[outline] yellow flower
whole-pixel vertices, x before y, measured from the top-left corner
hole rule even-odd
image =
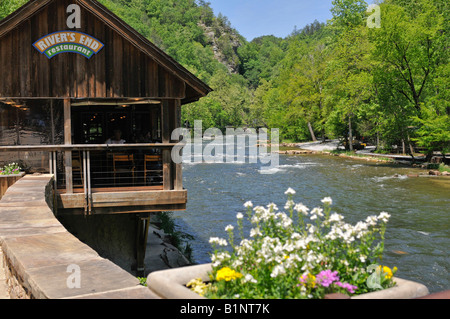
[[[217,272],[216,279],[218,281],[223,281],[221,280],[229,281],[243,277],[243,275],[227,267],[224,267]]]
[[[301,276],[300,278],[300,282],[303,286],[307,287],[308,286],[311,288],[315,288],[316,284],[316,277],[310,273],[309,273],[305,276]]]
[[[383,272],[384,274],[385,272],[385,276],[387,279],[391,279],[393,277],[393,273],[391,269],[390,268],[386,266],[381,266],[380,264],[379,269],[379,270]]]
[[[204,283],[201,279],[197,278],[199,279],[194,279],[187,283],[186,286],[187,287],[194,292],[200,295],[200,296],[204,296],[204,295],[210,286],[209,282],[208,284]]]

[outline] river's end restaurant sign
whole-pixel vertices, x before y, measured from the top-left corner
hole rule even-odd
[[[105,46],[99,40],[87,34],[75,31],[58,31],[45,36],[36,41],[33,45],[41,54],[45,54],[50,59],[59,54],[69,52],[76,53],[84,56],[89,59],[95,54],[96,54]],[[69,15],[66,22],[68,28],[80,28],[81,24],[80,5],[72,4],[67,7],[67,12]]]
[[[93,55],[98,53],[105,45],[93,37],[83,33],[74,31],[60,31],[47,35],[36,41],[33,45],[39,52],[46,55],[49,59],[61,53],[70,52],[81,54],[87,58],[91,58]]]

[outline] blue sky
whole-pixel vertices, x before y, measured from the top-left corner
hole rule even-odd
[[[320,22],[325,22],[331,18],[331,14],[332,0],[206,0],[210,2],[215,15],[221,13],[227,17],[234,28],[249,41],[256,37],[264,35],[274,35],[280,37],[285,37],[293,31],[295,25],[299,30],[306,25],[311,23],[316,19]]]

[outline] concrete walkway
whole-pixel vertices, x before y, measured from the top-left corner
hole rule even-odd
[[[153,299],[159,298],[147,288],[139,284],[139,280],[112,262],[99,256],[93,249],[83,243],[67,231],[54,216],[52,211],[48,206],[46,198],[52,176],[46,175],[39,176],[27,175],[10,187],[0,202],[0,246],[15,276],[7,279],[12,281],[11,299],[18,298],[55,299],[65,298],[96,299],[114,298],[121,299]],[[4,275],[0,276],[0,284],[4,287],[5,282]],[[74,271],[72,266],[77,266],[78,272]],[[78,276],[80,284],[75,285]],[[0,269],[1,274],[5,272]]]

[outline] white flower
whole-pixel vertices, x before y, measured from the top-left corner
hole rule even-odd
[[[285,274],[286,271],[283,265],[276,265],[273,270],[270,276],[273,278],[275,278],[279,275],[281,274]]]
[[[341,259],[339,262],[345,266],[349,266],[349,262],[347,260]]]
[[[243,206],[247,208],[252,207],[253,207],[253,203],[251,201],[247,201]]]
[[[392,216],[386,212],[381,212],[378,217],[378,219],[386,223],[387,223],[389,219]]]
[[[354,231],[358,233],[359,232],[364,231],[368,229],[368,224],[364,222],[360,221],[354,226]]]
[[[307,227],[309,233],[312,234],[316,231],[316,230],[315,226],[311,225],[312,224],[308,224]]]
[[[331,230],[325,237],[327,239],[334,240],[337,238],[336,234],[337,236],[337,231],[335,227],[333,226]]]
[[[259,228],[252,228],[250,231],[250,237],[262,236],[262,234]]]
[[[315,208],[311,211],[311,215],[316,215],[316,217],[318,216],[322,217],[324,216],[323,211],[323,209],[317,207]],[[312,220],[312,217],[311,218]]]
[[[221,252],[217,254],[213,254],[211,257],[211,261],[213,262],[213,267],[215,267],[219,266],[222,262],[231,258],[230,254],[227,252]]]
[[[291,239],[293,240],[297,240],[301,239],[301,235],[299,233],[295,232],[291,235]]]
[[[368,216],[366,219],[366,223],[371,226],[375,226],[377,223],[377,217],[375,216]]]
[[[285,193],[287,195],[294,195],[296,193],[295,190],[291,189],[293,188],[288,188]]]
[[[238,219],[242,219],[243,218],[243,214],[241,213],[237,213],[236,218]]]
[[[357,235],[355,236],[359,239],[367,234],[368,230],[368,226],[369,226],[367,223],[360,221],[353,227],[353,232]]]
[[[326,197],[322,199],[321,202],[326,205],[330,205],[332,204],[332,200],[331,197]]]
[[[293,200],[288,200],[285,205],[284,207],[285,209],[289,209],[295,204]]]
[[[259,216],[255,215],[251,218],[251,222],[254,224],[258,224],[260,222],[261,218]]]
[[[292,244],[294,243],[288,242],[285,244],[284,244],[283,248],[282,246],[283,251],[291,253],[293,250],[294,252],[295,246]]]
[[[332,222],[338,222],[343,220],[345,218],[341,215],[336,213],[334,213],[330,216],[329,221]]]
[[[240,259],[235,260],[232,264],[232,267],[235,268],[237,268],[243,264],[243,261]]]
[[[303,239],[302,239],[295,241],[295,245],[294,243],[296,249],[302,250],[307,249],[307,247],[308,243]]]
[[[251,283],[257,283],[257,280],[255,279],[254,278],[251,274],[247,274],[242,281],[244,283],[250,282]]]
[[[227,241],[224,239],[216,237],[211,237],[209,241],[210,244],[216,244],[220,246],[227,246]]]
[[[285,213],[277,213],[275,216],[276,220],[277,219],[281,221],[276,224],[278,227],[287,228],[292,225],[293,222],[292,221]]]
[[[231,225],[229,225],[225,227],[225,231],[229,232],[227,231],[233,231],[234,229],[235,228]]]
[[[252,243],[253,242],[247,239],[243,239],[240,243],[240,246],[236,248],[238,250],[238,254],[240,255],[244,255],[249,252],[252,251],[253,251]]]
[[[366,260],[366,256],[362,255],[359,257],[359,258],[362,263],[364,263]]]
[[[294,210],[295,210],[299,213],[301,213],[306,216],[308,215],[308,213],[309,209],[304,205],[301,203],[299,203],[294,206]]]

